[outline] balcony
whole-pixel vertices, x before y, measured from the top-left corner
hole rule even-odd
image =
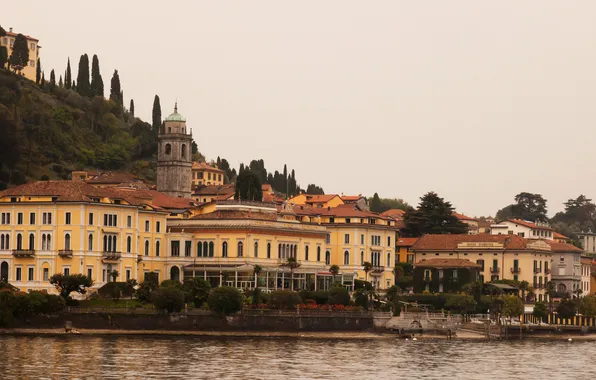
[[[379,266],[373,266],[371,270],[371,275],[375,275],[379,276],[382,275],[385,270],[385,267]]]
[[[491,267],[490,269],[490,273],[493,274],[499,274],[500,272],[500,268],[498,267]]]
[[[137,254],[137,263],[141,263],[139,262],[143,261],[143,256],[139,254],[138,256]]]
[[[29,258],[34,257],[35,253],[35,250],[29,250],[17,249],[12,251],[12,255],[16,258]]]
[[[118,261],[120,258],[121,260],[121,252],[103,252],[102,255],[103,261]]]
[[[63,250],[59,250],[58,252],[58,255],[63,258],[72,258],[73,254],[73,250],[67,249]]]
[[[534,274],[536,274],[541,273],[541,272],[540,268],[534,268]]]
[[[521,270],[519,267],[512,267],[511,269],[511,273],[514,274],[520,274]]]
[[[547,275],[551,274],[551,270],[549,269],[545,269],[545,274]]]

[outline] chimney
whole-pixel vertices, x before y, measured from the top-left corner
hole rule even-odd
[[[9,29],[10,34],[11,33],[13,32],[13,28],[11,26]]]

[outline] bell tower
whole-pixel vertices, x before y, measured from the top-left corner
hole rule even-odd
[[[178,114],[177,103],[174,108],[174,112],[167,117],[159,130],[158,137],[157,176],[157,190],[165,193],[171,196],[178,197],[191,198],[192,152],[192,142],[193,140],[191,132],[187,131],[186,120],[183,116]]]

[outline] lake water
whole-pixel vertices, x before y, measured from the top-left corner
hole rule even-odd
[[[174,378],[219,379],[224,378],[247,379],[403,379],[589,379],[596,376],[596,342],[560,342],[538,341],[510,342],[355,340],[336,340],[285,338],[228,338],[178,337],[96,337],[75,336],[54,337],[24,337],[0,336],[0,379],[19,379],[106,378],[123,379]]]

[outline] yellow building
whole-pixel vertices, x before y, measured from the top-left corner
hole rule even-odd
[[[167,273],[170,279],[181,280],[186,277],[199,277],[210,281],[213,286],[231,286],[244,289],[253,289],[257,282],[264,291],[279,289],[327,289],[331,282],[331,276],[327,271],[329,266],[325,261],[324,253],[328,249],[325,242],[326,228],[315,223],[299,223],[291,208],[278,211],[273,205],[259,202],[222,201],[201,206],[194,217],[187,219],[168,219],[168,250],[166,262],[148,263],[144,270],[158,270]],[[300,265],[293,273],[283,265],[289,257],[295,258]],[[263,269],[257,277],[253,271],[257,265]]]
[[[195,188],[192,197],[196,202],[201,203],[208,203],[214,201],[234,200],[235,195],[235,189],[234,185],[229,184],[227,185],[216,185],[202,186],[198,188]]]
[[[336,194],[332,194],[314,195],[301,193],[289,199],[288,202],[297,205],[307,205],[316,208],[321,208],[336,207],[344,203],[340,196]]]
[[[393,269],[395,265],[395,240],[397,236],[397,227],[394,219],[381,216],[371,212],[359,210],[355,205],[346,204],[336,207],[321,208],[304,205],[297,205],[293,208],[299,219],[303,222],[317,223],[327,228],[325,259],[327,265],[338,265],[345,285],[353,279],[370,280],[374,287],[378,289],[386,289],[394,284],[394,278]],[[368,273],[364,273],[363,266],[365,262],[372,263],[373,269]]]
[[[80,273],[91,277],[95,283],[94,288],[100,287],[109,280],[109,273],[115,270],[119,272],[118,281],[141,278],[146,261],[150,262],[163,260],[166,252],[166,222],[168,215],[190,207],[190,200],[169,197],[154,191],[125,190],[112,188],[108,189],[97,188],[81,181],[40,181],[26,184],[0,192],[0,277],[23,291],[36,290],[56,291],[48,280],[55,273],[71,274]]]
[[[445,259],[464,259],[481,265],[480,274],[480,281],[485,282],[506,279],[521,281],[527,281],[534,290],[537,302],[546,300],[545,289],[546,284],[551,280],[552,258],[551,246],[546,241],[525,239],[516,235],[481,235],[424,235],[415,243],[411,249],[414,253],[414,265],[424,260],[440,258]]]
[[[414,254],[412,250],[413,245],[416,243],[419,238],[398,237],[396,245],[396,257],[395,261],[398,262],[414,264]]]
[[[207,185],[207,186],[214,185],[224,185],[224,171],[216,167],[203,162],[192,162],[192,187]]]
[[[27,42],[29,50],[29,61],[27,66],[22,70],[21,74],[32,81],[36,81],[37,61],[39,57],[39,50],[42,46],[39,46],[39,40],[29,36],[25,35]],[[12,48],[18,33],[13,33],[12,27],[8,29],[10,30],[6,32],[6,36],[0,38],[0,46],[5,46],[7,49],[8,58],[12,53]]]

